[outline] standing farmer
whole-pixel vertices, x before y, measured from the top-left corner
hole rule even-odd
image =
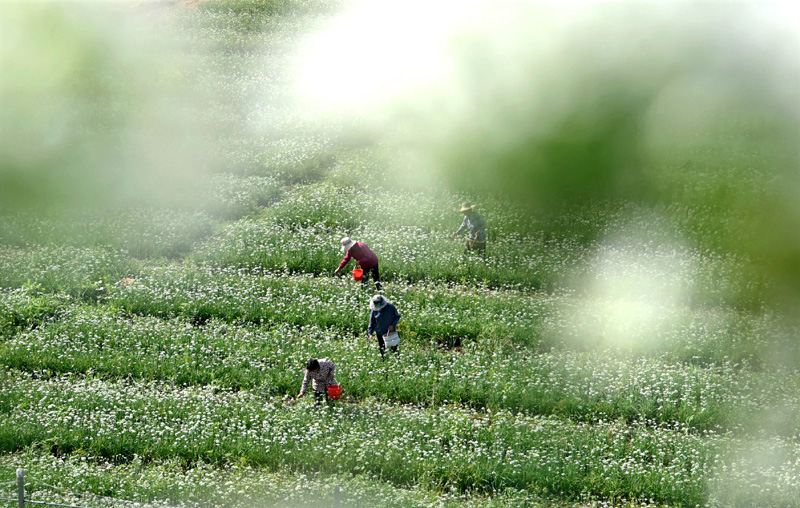
[[[471,250],[477,250],[481,255],[485,255],[486,243],[486,223],[483,217],[474,210],[475,206],[468,202],[463,202],[459,211],[464,214],[464,218],[460,227],[452,236],[454,238],[468,229],[468,235],[465,253]]]
[[[396,331],[396,327],[398,322],[401,317],[396,307],[383,296],[378,294],[371,298],[369,306],[371,311],[369,320],[368,333],[371,340],[374,340],[374,335],[377,335],[379,349],[382,359],[385,359],[385,347],[384,336],[389,333]],[[395,345],[390,348],[394,354],[399,354],[398,345]]]
[[[345,266],[349,263],[351,259],[355,259],[358,265],[364,270],[362,281],[365,286],[369,275],[371,273],[377,289],[381,290],[378,256],[363,242],[358,242],[346,237],[341,240],[341,251],[347,253],[334,273],[337,276]]]
[[[334,376],[336,367],[334,363],[326,357],[318,360],[312,357],[307,361],[304,379],[301,388],[298,398],[302,398],[306,392],[310,381],[313,381],[312,386],[315,398],[317,403],[321,403],[323,396],[327,399],[327,387],[330,385],[337,385],[338,383]]]

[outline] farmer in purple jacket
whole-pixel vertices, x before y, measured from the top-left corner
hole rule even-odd
[[[362,268],[364,272],[362,280],[362,284],[366,284],[369,274],[371,273],[377,289],[381,290],[379,267],[379,263],[378,258],[372,250],[363,242],[357,242],[345,236],[341,241],[341,251],[347,253],[336,270],[333,275],[338,275],[345,266],[349,263],[351,259],[355,259],[358,265]]]

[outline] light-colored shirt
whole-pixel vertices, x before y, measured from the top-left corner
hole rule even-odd
[[[320,367],[316,372],[305,371],[305,375],[301,389],[301,393],[306,393],[310,381],[313,381],[312,387],[315,392],[322,392],[324,393],[328,386],[338,384],[334,377],[336,367],[333,362],[326,358],[323,358],[318,360]]]
[[[470,239],[480,241],[486,241],[486,225],[485,221],[481,215],[474,211],[472,211],[470,215],[465,215],[460,228],[457,230],[456,235],[460,235],[464,231],[468,229]]]

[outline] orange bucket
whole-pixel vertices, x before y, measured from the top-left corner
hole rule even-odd
[[[352,273],[355,280],[358,281],[362,280],[363,276],[363,271],[364,270],[356,268],[358,269],[354,269]]]
[[[327,387],[328,395],[329,399],[334,400],[339,400],[341,395],[342,388],[341,385],[330,385],[328,386]]]

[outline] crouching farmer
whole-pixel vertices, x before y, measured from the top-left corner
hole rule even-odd
[[[306,369],[304,378],[298,398],[302,398],[306,393],[310,381],[312,381],[312,386],[315,398],[317,403],[321,403],[324,395],[326,402],[328,398],[327,387],[330,385],[337,385],[338,383],[334,377],[336,367],[334,363],[327,358],[318,359],[310,358],[306,364]]]
[[[366,285],[370,273],[376,285],[377,290],[380,291],[381,287],[378,256],[363,242],[357,242],[345,236],[341,241],[341,251],[347,253],[336,270],[333,275],[338,275],[349,262],[354,258],[363,271],[362,285]]]
[[[379,294],[371,298],[369,306],[371,311],[368,328],[368,334],[373,341],[375,335],[377,335],[379,350],[383,360],[385,357],[385,347],[384,336],[388,333],[396,331],[397,324],[401,316],[396,307],[383,296]],[[391,346],[392,353],[399,354],[398,345]]]

